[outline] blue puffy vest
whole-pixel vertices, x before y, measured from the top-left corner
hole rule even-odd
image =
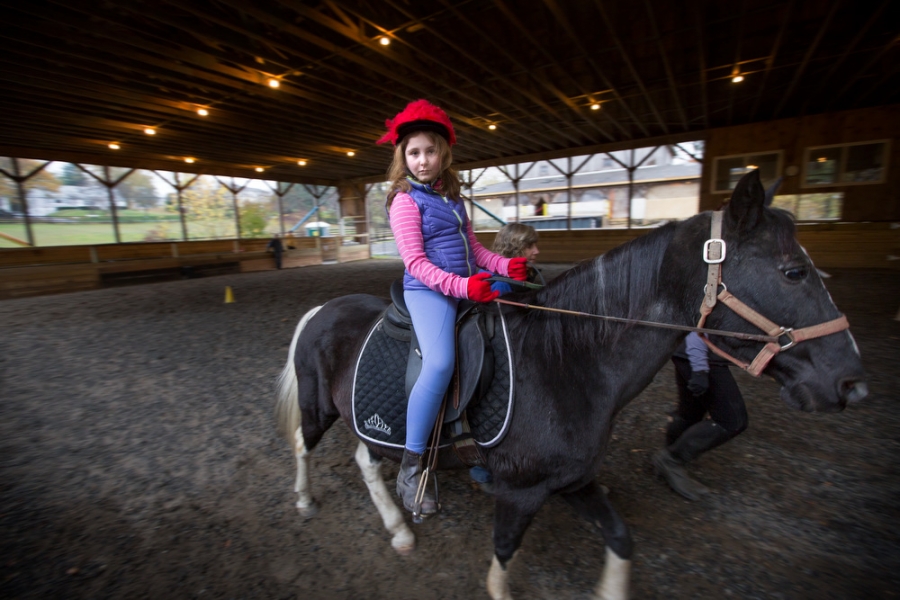
[[[428,260],[442,270],[464,277],[469,277],[477,272],[476,261],[467,237],[468,219],[462,201],[446,198],[434,190],[430,185],[421,183],[411,178],[407,178],[412,187],[409,193],[417,205],[421,214],[425,253]],[[404,276],[404,290],[425,290],[429,288],[405,271]]]

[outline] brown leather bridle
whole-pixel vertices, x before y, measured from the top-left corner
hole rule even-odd
[[[699,335],[714,353],[730,361],[754,376],[759,376],[774,356],[801,342],[839,332],[849,328],[849,323],[844,315],[827,322],[799,329],[795,329],[777,325],[733,296],[722,281],[721,266],[726,254],[725,241],[721,238],[722,218],[722,211],[716,211],[712,213],[710,239],[705,242],[703,249],[703,259],[708,265],[707,283],[704,289],[704,298],[700,308],[701,315],[697,327],[702,328],[708,316],[719,300],[737,314],[763,331],[774,340],[767,342],[750,364],[746,363],[714,345],[703,332]],[[780,338],[787,338],[787,343],[781,345]],[[721,285],[722,291],[717,292]]]

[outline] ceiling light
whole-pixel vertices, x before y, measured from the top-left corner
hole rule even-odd
[[[298,166],[305,166],[307,165],[307,161],[305,160],[298,160],[297,162]]]
[[[821,162],[819,163],[825,162],[827,161],[826,157],[819,157],[818,159],[817,157],[817,162]]]
[[[348,157],[352,157],[355,156],[355,152],[353,151],[348,151],[347,154]]]
[[[256,166],[255,171],[261,173],[264,171],[264,168],[262,167],[257,167]]]
[[[598,103],[594,103],[590,105],[591,110],[599,110],[601,107],[602,106]]]
[[[191,157],[186,157],[185,159],[184,157],[184,162],[191,164],[195,162],[196,160],[195,158]]]
[[[120,145],[117,143],[112,142],[114,143],[108,143],[108,147],[113,150],[117,150],[120,149]]]
[[[391,44],[391,40],[388,36],[383,36],[379,39],[379,43],[383,46],[387,46]]]
[[[209,112],[207,109],[203,108],[199,108],[198,110],[197,108],[197,114],[201,116],[208,116]]]
[[[756,169],[759,167],[756,165],[747,165],[746,168],[747,170],[751,170]]]
[[[280,81],[274,78],[270,78],[269,80],[268,78],[267,84],[272,88],[278,88],[280,85]]]
[[[498,127],[494,124],[491,124],[487,126],[490,130],[494,130]]]
[[[732,77],[731,81],[734,83],[738,83],[743,82],[744,78],[741,74],[737,74]]]
[[[146,135],[151,135],[151,136],[156,134],[156,130],[154,128],[148,127],[143,130]]]

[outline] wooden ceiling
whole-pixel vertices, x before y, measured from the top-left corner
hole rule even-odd
[[[656,141],[695,139],[709,128],[898,102],[900,6],[891,0],[683,1],[539,0],[252,0],[0,0],[0,155],[51,159],[318,183],[352,179],[377,181],[386,170],[390,150],[375,145],[386,121],[414,98],[424,97],[443,107],[455,122],[460,143],[455,149],[456,164],[470,166],[514,162],[521,157],[563,155],[586,149],[635,147]],[[730,81],[737,70],[745,77],[741,84]],[[281,83],[276,90],[266,84],[272,77]],[[145,127],[155,127],[156,136],[143,134]]]

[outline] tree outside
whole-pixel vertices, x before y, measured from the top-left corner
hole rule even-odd
[[[158,205],[159,200],[155,186],[152,180],[153,175],[144,170],[136,170],[127,177],[117,186],[117,190],[125,200],[129,208],[142,208],[147,209],[152,208]]]
[[[182,204],[184,208],[188,229],[188,236],[193,239],[206,238],[236,237],[232,195],[213,178],[208,176],[202,176],[189,188],[182,193]]]

